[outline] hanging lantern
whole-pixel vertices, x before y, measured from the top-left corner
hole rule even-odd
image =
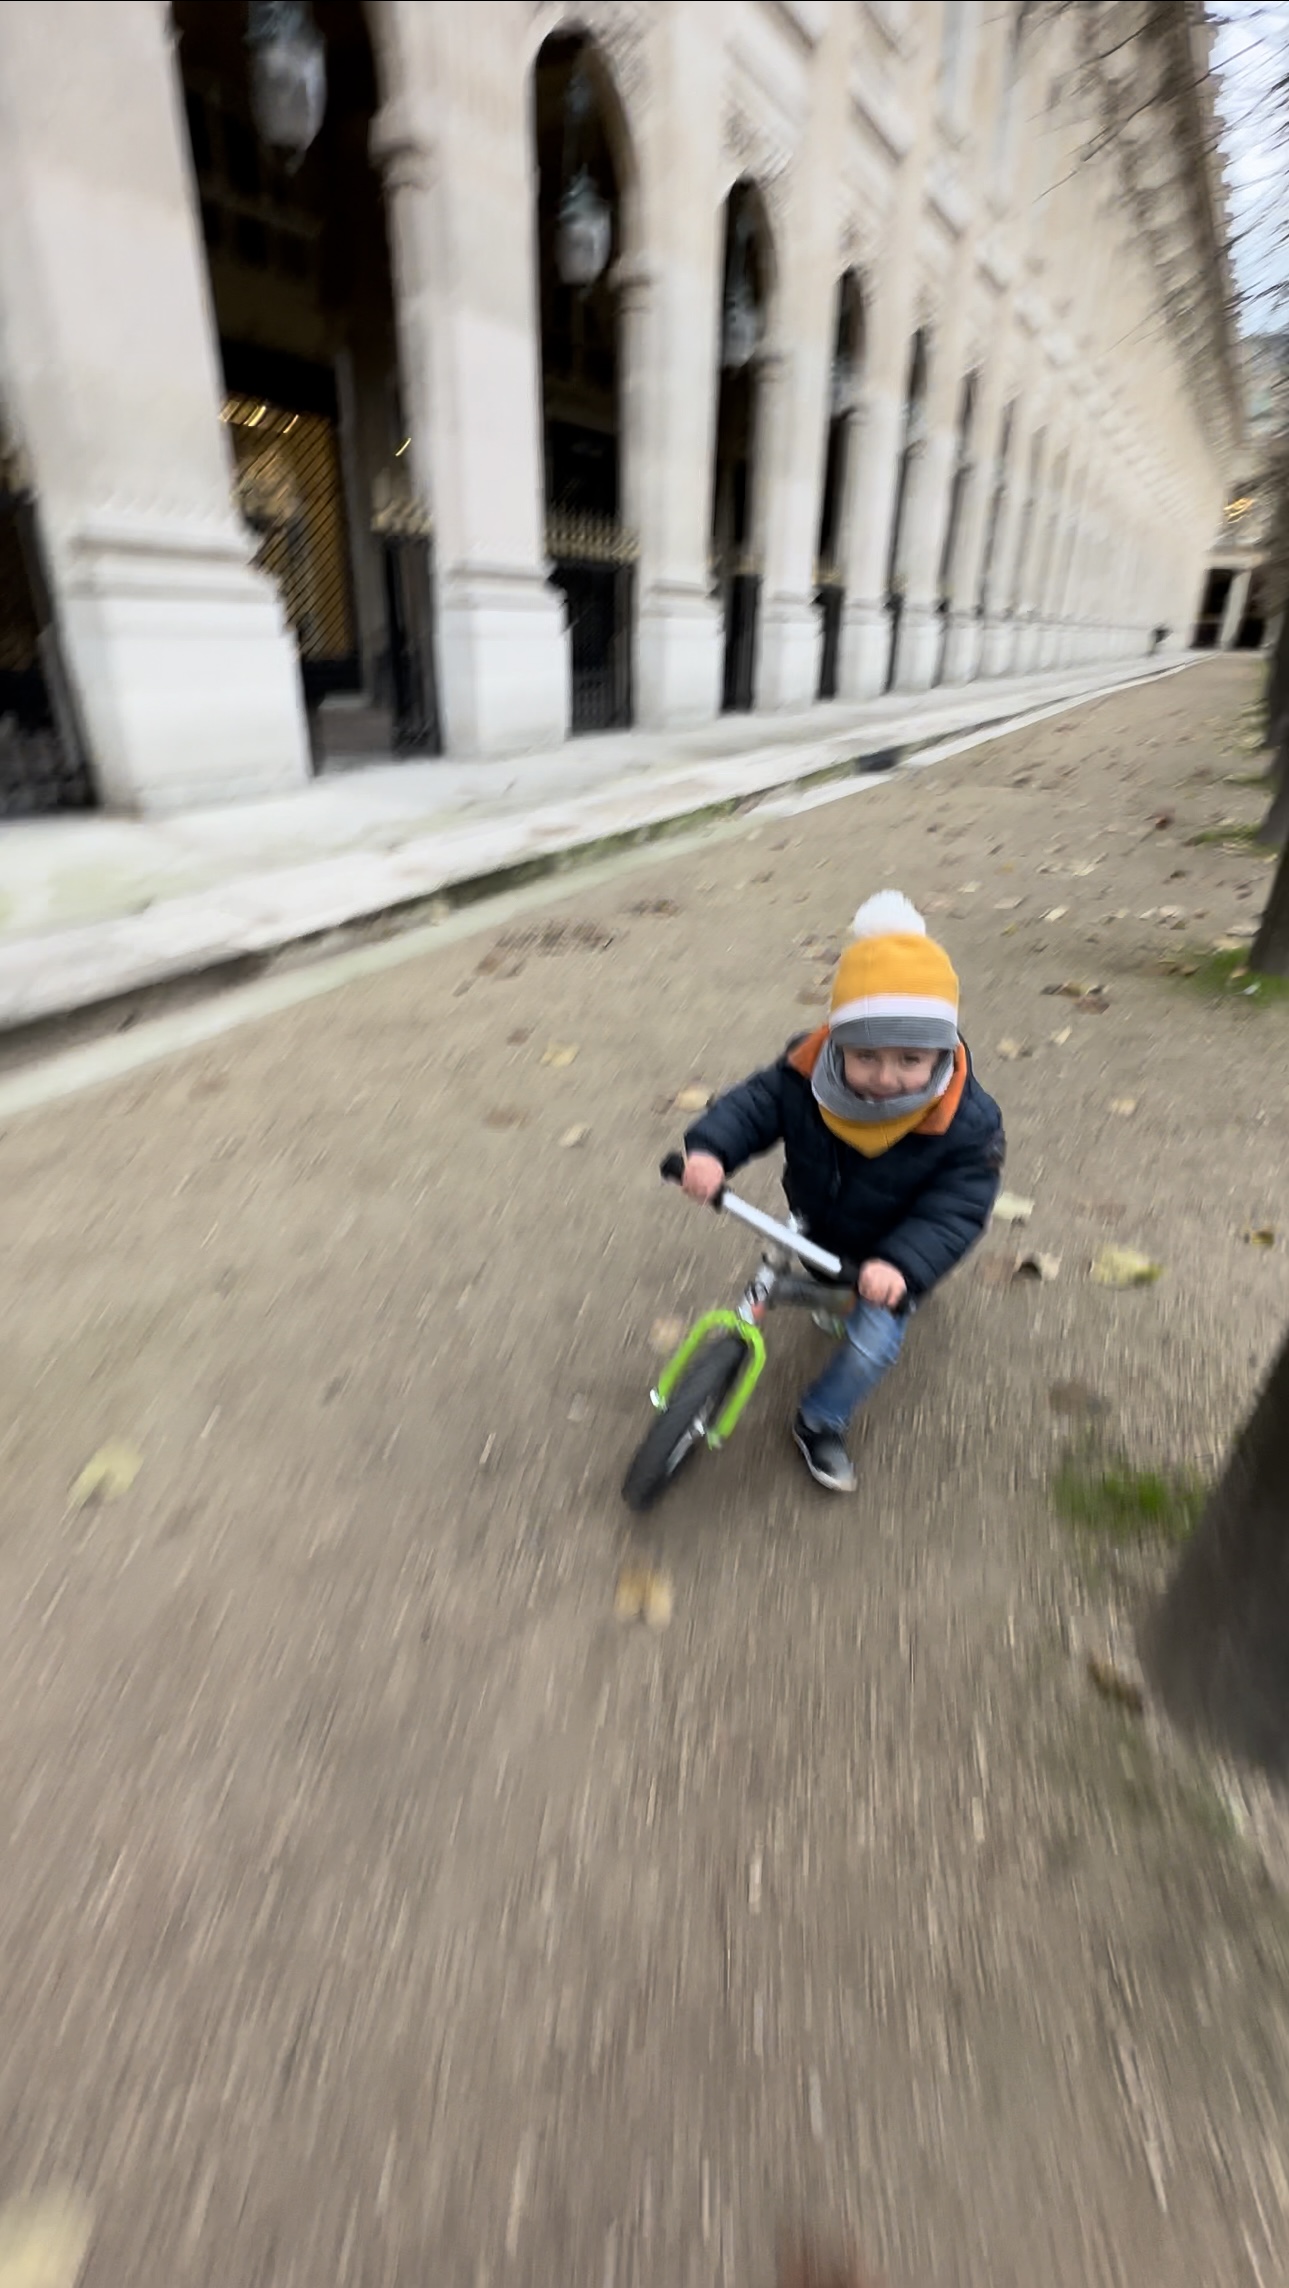
[[[858,399],[858,384],[853,364],[850,358],[839,353],[834,359],[831,377],[830,403],[832,417],[839,418],[855,412]]]
[[[762,318],[746,276],[742,276],[735,281],[726,298],[724,317],[722,360],[727,369],[737,371],[747,366],[755,356],[762,338]]]
[[[562,196],[558,214],[555,247],[557,272],[563,284],[587,290],[600,277],[608,263],[612,240],[612,214],[608,203],[599,195],[586,169],[581,168]]]
[[[325,114],[327,97],[325,45],[306,0],[249,0],[247,42],[251,55],[251,108],[257,130],[265,144],[286,154],[289,170],[295,171],[318,134]]]

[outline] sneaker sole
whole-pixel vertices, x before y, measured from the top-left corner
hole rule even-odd
[[[853,1471],[848,1479],[842,1480],[828,1475],[818,1467],[801,1437],[794,1429],[792,1433],[794,1443],[802,1457],[809,1473],[814,1481],[827,1490],[840,1494],[849,1494],[856,1490],[857,1478]]]

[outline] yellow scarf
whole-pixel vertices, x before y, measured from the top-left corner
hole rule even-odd
[[[943,1095],[931,1107],[884,1122],[864,1123],[850,1122],[818,1105],[823,1120],[833,1134],[866,1157],[877,1157],[914,1130],[930,1135],[946,1133],[962,1100],[968,1075],[968,1061],[965,1046],[959,1043],[955,1051],[953,1075]],[[810,1078],[830,1032],[826,1024],[807,1037],[787,1058],[791,1068]]]

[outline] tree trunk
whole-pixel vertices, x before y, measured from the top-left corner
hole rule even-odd
[[[1259,826],[1256,838],[1258,845],[1270,850],[1282,850],[1289,839],[1289,741],[1279,749],[1270,773],[1271,800],[1268,812]]]
[[[1276,644],[1270,661],[1266,693],[1266,743],[1276,749],[1278,759],[1282,759],[1286,743],[1289,738],[1289,607],[1282,612]]]
[[[1250,968],[1256,974],[1289,978],[1289,841],[1283,848],[1274,876],[1270,893],[1250,956]]]
[[[1289,1331],[1259,1399],[1232,1448],[1221,1479],[1163,1597],[1142,1627],[1140,1648],[1147,1679],[1171,1717],[1186,1728],[1206,1733],[1217,1745],[1283,1775],[1289,1774]]]

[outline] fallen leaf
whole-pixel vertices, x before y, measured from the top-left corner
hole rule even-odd
[[[646,1588],[643,1607],[643,1616],[648,1626],[656,1630],[664,1629],[670,1624],[673,1613],[673,1595],[671,1583],[665,1575],[650,1572]]]
[[[529,1111],[516,1107],[496,1107],[484,1114],[484,1125],[495,1130],[508,1130],[526,1125],[530,1117]]]
[[[1063,1045],[1071,1039],[1073,1028],[1066,1026],[1055,1033],[1050,1037],[1053,1045]]]
[[[1108,1245],[1099,1251],[1092,1264],[1091,1275],[1095,1283],[1112,1288],[1123,1289],[1153,1284],[1162,1276],[1164,1267],[1137,1250]]]
[[[1142,1684],[1138,1677],[1110,1658],[1089,1654],[1087,1658],[1088,1673],[1096,1688],[1106,1697],[1113,1700],[1133,1713],[1140,1714],[1144,1711],[1145,1697]]]
[[[142,1456],[136,1449],[122,1442],[110,1441],[97,1450],[75,1481],[71,1489],[70,1504],[73,1509],[83,1508],[96,1499],[113,1500],[130,1491],[142,1465]]]
[[[1004,1224],[1024,1224],[1029,1222],[1034,1211],[1035,1201],[1003,1191],[999,1193],[993,1207],[992,1216],[994,1221]]]
[[[1276,1243],[1276,1232],[1274,1227],[1267,1226],[1246,1229],[1242,1235],[1245,1243],[1267,1249],[1274,1247]]]
[[[1110,998],[1102,989],[1096,989],[1085,994],[1077,1001],[1076,1008],[1083,1013],[1105,1013],[1110,1007]]]
[[[576,1393],[571,1400],[566,1417],[570,1423],[579,1424],[587,1418],[589,1411],[589,1404],[586,1395],[581,1393]]]
[[[1174,822],[1174,813],[1168,809],[1156,814],[1152,821],[1152,823],[1156,830],[1164,830]]]
[[[90,2215],[87,2207],[68,2192],[48,2192],[43,2195],[12,2200],[0,2206],[0,2288],[73,2288],[81,2273],[90,2241]]]
[[[977,880],[960,885],[960,894],[973,894],[979,891],[981,885]]]
[[[634,1621],[642,1619],[652,1628],[661,1629],[669,1625],[673,1611],[673,1594],[670,1582],[666,1576],[647,1567],[627,1566],[620,1574],[615,1592],[614,1611],[620,1621]]]
[[[1050,1282],[1059,1278],[1061,1267],[1061,1258],[1047,1253],[1033,1253],[1020,1258],[1016,1265],[1014,1276],[1023,1279]]]
[[[543,1052],[540,1061],[543,1066],[559,1069],[567,1068],[576,1058],[579,1052],[576,1044],[551,1043]]]
[[[1138,1099],[1131,1097],[1124,1097],[1110,1101],[1110,1110],[1116,1115],[1127,1118],[1134,1115],[1138,1107]]]
[[[584,1124],[575,1124],[566,1130],[559,1139],[560,1147],[564,1149],[577,1148],[584,1144],[590,1132],[589,1127]]]
[[[1013,897],[996,902],[994,911],[1014,911],[1022,905],[1024,899],[1017,897]]]
[[[1020,1043],[1010,1037],[1004,1039],[998,1043],[996,1053],[1006,1061],[1016,1061],[1031,1053]]]
[[[706,1110],[711,1100],[711,1091],[701,1084],[694,1084],[682,1088],[672,1101],[675,1109],[688,1112]]]
[[[653,1322],[649,1337],[650,1347],[659,1355],[670,1355],[679,1345],[685,1332],[685,1321],[678,1317],[660,1317]]]
[[[645,916],[674,917],[682,911],[679,905],[669,898],[662,897],[651,900],[638,900],[627,909],[633,914]],[[764,879],[769,877],[758,877]]]
[[[1068,870],[1071,877],[1085,878],[1091,875],[1102,862],[1101,857],[1090,860],[1079,861],[1070,866]]]
[[[1045,995],[1063,997],[1075,1000],[1081,1000],[1102,990],[1099,984],[1072,980],[1049,986],[1043,989]]]
[[[1045,912],[1041,918],[1044,922],[1054,923],[1064,918],[1068,911],[1066,906],[1057,906]]]
[[[508,1045],[517,1047],[526,1044],[531,1035],[531,1028],[520,1027],[511,1031],[507,1037]]]

